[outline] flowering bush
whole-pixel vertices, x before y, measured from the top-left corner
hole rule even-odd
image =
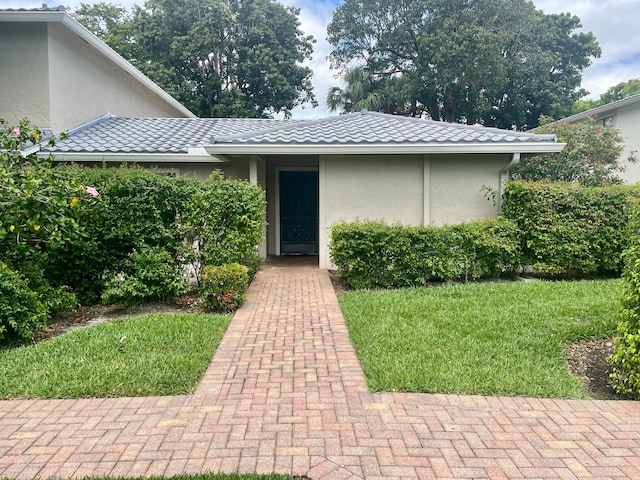
[[[237,309],[245,299],[249,282],[248,267],[234,263],[218,266],[206,266],[202,269],[201,292],[203,295],[206,307],[214,311],[227,312]]]
[[[512,172],[512,178],[517,179],[535,181],[547,180],[557,182],[570,182],[590,186],[622,183],[619,175],[624,169],[620,162],[620,156],[624,148],[624,140],[617,129],[597,124],[595,119],[590,118],[577,123],[548,123],[536,129],[536,133],[556,134],[560,142],[567,142],[566,146],[561,152],[552,154],[542,155],[522,159]],[[626,161],[635,162],[636,158],[633,153]],[[544,121],[548,122],[552,119],[542,118],[541,125]]]

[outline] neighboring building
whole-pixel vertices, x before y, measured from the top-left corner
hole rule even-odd
[[[84,123],[109,111],[121,116],[178,117],[196,117],[191,112],[140,72],[67,14],[62,7],[35,10],[0,10],[0,85],[2,92],[0,99],[0,115],[14,125],[24,118],[28,118],[34,125],[58,133]]]
[[[631,153],[640,151],[640,93],[633,96],[598,107],[560,120],[559,122],[575,123],[590,117],[595,118],[597,122],[605,126],[617,128],[624,139],[625,148],[621,156],[622,160],[628,158]],[[640,182],[640,162],[633,163],[621,162],[627,168],[620,176],[627,183],[635,183]]]
[[[295,254],[318,254],[321,269],[332,266],[328,248],[330,227],[338,222],[370,219],[409,225],[439,225],[460,223],[497,215],[500,207],[484,197],[483,188],[488,187],[499,193],[508,176],[508,171],[523,157],[562,150],[564,144],[556,143],[555,135],[540,135],[367,112],[362,112],[316,120],[196,119],[122,118],[107,115],[70,132],[69,138],[41,151],[41,155],[53,154],[58,162],[68,162],[117,165],[127,162],[157,166],[174,175],[194,175],[205,180],[214,169],[222,169],[228,178],[245,179],[263,186],[267,196],[267,241],[261,253],[272,255]]]

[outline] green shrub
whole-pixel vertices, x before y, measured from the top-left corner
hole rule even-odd
[[[520,266],[519,246],[517,239],[518,230],[514,223],[504,219],[488,219],[484,221],[452,226],[434,227],[388,225],[382,222],[358,222],[337,224],[332,227],[330,249],[332,259],[344,280],[353,288],[381,288],[416,286],[424,285],[433,280],[465,280],[478,278],[483,275],[497,275],[512,272]]]
[[[635,399],[640,399],[640,207],[634,206],[629,227],[629,246],[623,256],[625,264],[624,273],[624,284],[622,296],[622,308],[615,338],[614,352],[608,359],[612,367],[611,379],[614,389],[619,393]]]
[[[108,304],[121,302],[131,305],[139,304],[146,301],[161,299],[186,293],[188,289],[185,276],[170,253],[159,247],[151,247],[145,246],[137,250],[133,251],[123,264],[121,270],[113,271],[106,282],[103,294],[103,303]]]
[[[516,223],[522,233],[521,242],[524,264],[533,266],[535,271],[551,274],[619,274],[622,269],[621,255],[624,248],[624,233],[628,221],[630,208],[627,197],[640,194],[640,186],[584,187],[576,184],[556,183],[540,183],[515,181],[508,184],[505,191],[502,214]]]
[[[195,272],[199,273],[203,265],[221,265],[233,263],[254,265],[255,261],[255,251],[258,244],[264,240],[265,226],[266,202],[264,192],[260,186],[243,181],[225,180],[215,171],[208,181],[194,193],[184,217],[184,227],[187,247],[183,253],[183,257],[192,264]]]
[[[245,299],[249,283],[248,268],[241,264],[233,263],[219,266],[206,266],[202,268],[201,291],[207,308],[214,311],[225,312],[233,311],[239,307]]]
[[[109,271],[128,269],[126,265],[134,251],[148,247],[160,247],[168,251],[175,258],[181,248],[184,233],[181,229],[182,217],[194,193],[203,183],[193,178],[174,178],[141,168],[124,166],[119,168],[94,168],[68,167],[60,168],[68,177],[93,186],[100,192],[95,209],[81,219],[86,224],[87,238],[80,244],[70,244],[61,249],[51,268],[65,283],[79,290],[84,300],[91,301],[100,297]]]
[[[21,279],[19,275],[2,262],[0,262],[0,341],[8,336],[20,339],[33,339],[34,329],[45,327],[47,319],[47,312],[44,306],[38,299],[38,295],[29,288],[25,281]]]
[[[46,277],[45,273],[39,266],[32,264],[23,264],[21,267],[21,276],[25,281],[29,289],[36,293],[39,299],[49,316],[53,316],[58,310],[74,311],[80,306],[76,295],[65,286],[54,286]]]

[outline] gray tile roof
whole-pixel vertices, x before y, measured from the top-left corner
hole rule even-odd
[[[275,120],[263,119],[226,119],[204,118],[124,118],[109,115],[70,131],[68,140],[58,141],[54,147],[41,149],[45,152],[59,153],[63,152],[86,153],[102,152],[107,153],[186,153],[190,147],[199,147],[211,143],[212,135],[234,135],[248,131],[263,129],[272,124]]]
[[[555,135],[537,135],[477,126],[446,123],[412,118],[367,112],[337,116],[319,120],[230,119],[212,118],[125,118],[108,115],[70,131],[68,140],[58,141],[54,147],[43,148],[42,152],[63,153],[163,153],[178,154],[187,153],[189,148],[200,147],[213,144],[246,145],[311,145],[442,144],[488,144],[554,142]]]
[[[215,135],[213,143],[246,144],[388,144],[492,143],[522,143],[555,141],[555,135],[537,135],[480,126],[473,126],[369,112],[360,112],[301,123],[279,124],[263,131],[249,132],[229,136]]]

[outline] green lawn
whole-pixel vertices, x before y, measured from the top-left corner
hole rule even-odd
[[[349,292],[340,297],[340,303],[358,356],[364,369],[370,388],[375,391],[431,392],[520,396],[585,398],[586,394],[579,380],[570,375],[563,357],[563,345],[582,338],[609,336],[615,331],[620,284],[618,279],[605,281],[480,283],[417,289]]]
[[[166,395],[186,394],[192,392],[208,365],[230,321],[231,316],[196,314],[155,314],[121,320],[71,332],[42,343],[0,351],[0,399],[29,398],[76,398]]]

